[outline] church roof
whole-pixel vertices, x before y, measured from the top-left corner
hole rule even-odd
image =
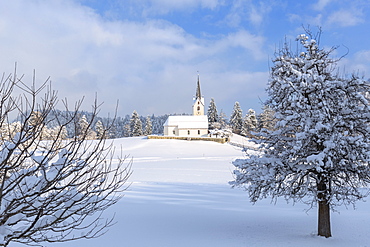
[[[199,116],[169,116],[165,123],[164,122],[164,126],[176,126],[180,129],[208,129],[208,119],[206,115],[203,115]]]

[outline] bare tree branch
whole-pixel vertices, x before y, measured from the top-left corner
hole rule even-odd
[[[74,108],[70,110],[66,99],[62,101],[66,114],[60,115],[56,114],[56,105],[58,101],[57,93],[51,89],[49,79],[37,87],[35,72],[31,86],[23,82],[21,77],[17,77],[15,69],[15,74],[7,76],[3,74],[0,84],[0,146],[0,246],[7,246],[12,242],[38,246],[43,242],[61,242],[85,238],[93,238],[104,234],[108,227],[115,223],[112,216],[106,220],[102,213],[121,198],[127,187],[123,186],[126,182],[131,173],[131,161],[126,161],[126,157],[121,154],[116,155],[114,145],[103,138],[87,141],[88,129],[83,130],[79,135],[68,139],[63,139],[63,129],[72,123],[77,131],[80,109],[82,100],[75,103]],[[45,141],[43,133],[49,121],[54,121],[60,124],[56,129],[54,138]],[[101,105],[96,99],[92,106],[92,118],[88,123],[90,128],[99,111]],[[15,132],[9,121],[12,115],[22,120],[17,126]],[[22,92],[18,96],[14,96],[15,87]],[[113,123],[109,123],[104,131],[108,131]]]

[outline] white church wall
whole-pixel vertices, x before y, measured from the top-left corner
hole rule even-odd
[[[179,135],[177,136],[186,137],[204,137],[208,136],[208,129],[179,129]]]
[[[165,126],[164,129],[164,136],[179,136],[179,131],[177,127],[178,126]]]

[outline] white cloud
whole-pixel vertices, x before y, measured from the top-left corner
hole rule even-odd
[[[141,114],[160,114],[178,112],[190,112],[188,100],[194,94],[197,70],[208,75],[212,81],[204,80],[204,84],[210,83],[215,88],[225,87],[225,82],[221,79],[240,75],[241,65],[234,61],[243,61],[247,55],[250,64],[264,57],[263,46],[264,38],[251,34],[244,30],[228,34],[217,39],[207,40],[198,39],[188,34],[181,28],[166,21],[153,20],[142,23],[126,21],[107,21],[88,8],[80,5],[71,0],[57,1],[39,0],[41,1],[14,0],[0,2],[0,53],[2,57],[0,64],[2,71],[13,72],[14,62],[18,62],[18,70],[26,75],[25,80],[30,79],[32,70],[36,69],[38,77],[41,81],[50,76],[54,86],[59,92],[60,98],[68,97],[72,102],[86,95],[86,107],[90,105],[96,91],[100,100],[104,101],[103,112],[113,111],[117,99],[120,99],[120,114],[130,113],[135,109]],[[234,98],[236,91],[228,90],[222,93],[224,98]],[[202,3],[212,8],[214,1],[204,1]],[[237,87],[238,83],[231,81],[227,87]],[[245,72],[240,78],[248,78],[249,73]],[[238,57],[241,51],[244,57]],[[191,5],[196,1],[188,1]]]
[[[364,76],[366,80],[367,79],[370,78],[370,50],[361,50],[357,52],[350,58],[345,57],[345,58],[340,60],[340,64],[341,68],[345,69],[345,73],[349,74],[354,73],[358,73],[359,76]]]
[[[212,9],[216,7],[220,2],[219,0],[179,0],[175,1],[171,0],[150,0],[151,3],[158,8],[162,7],[163,8],[175,9],[179,9],[197,6],[200,6],[204,8],[208,8]]]
[[[162,15],[177,11],[192,11],[197,8],[213,9],[220,5],[222,5],[224,0],[175,0],[177,1],[171,0],[128,0],[120,3],[124,9],[130,6],[131,12],[138,12],[145,16],[149,16]]]
[[[318,0],[318,2],[317,3],[313,5],[313,9],[318,10],[316,11],[320,11],[324,10],[325,7],[331,2],[333,1],[331,0]]]
[[[260,36],[253,35],[246,31],[246,30],[242,30],[235,33],[230,34],[224,39],[219,41],[218,47],[219,46],[224,48],[224,49],[232,47],[240,47],[244,49],[249,51],[252,55],[254,59],[259,60],[265,59],[267,58],[265,53],[263,50],[264,38]]]
[[[262,1],[254,2],[250,0],[237,0],[231,2],[231,8],[228,14],[225,19],[228,25],[234,27],[242,26],[243,22],[248,21],[253,25],[257,27],[261,25],[266,17],[272,9],[273,1]]]
[[[370,63],[370,50],[364,50],[357,52],[355,55],[355,59],[359,61],[362,61]]]
[[[335,12],[330,15],[327,19],[327,23],[330,25],[339,25],[343,27],[354,26],[363,22],[362,13],[358,10],[354,9],[350,9],[346,10],[342,9]]]
[[[260,25],[262,23],[263,19],[263,13],[255,7],[253,6],[250,10],[249,14],[249,18],[251,22],[255,25]]]

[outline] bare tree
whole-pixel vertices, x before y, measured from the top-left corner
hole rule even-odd
[[[43,242],[62,242],[84,238],[93,238],[102,235],[113,223],[113,215],[105,219],[101,215],[106,209],[117,202],[122,196],[123,187],[131,172],[131,162],[125,162],[125,157],[120,154],[116,157],[113,144],[108,144],[104,138],[92,141],[85,141],[89,134],[88,129],[71,139],[61,140],[65,135],[66,125],[71,124],[78,128],[78,111],[81,105],[82,101],[77,102],[70,110],[67,101],[61,102],[66,111],[63,115],[53,114],[58,103],[57,93],[51,89],[48,80],[37,88],[34,75],[32,84],[28,86],[22,81],[22,77],[18,78],[16,72],[12,75],[2,76],[0,83],[0,125],[9,126],[10,118],[22,119],[17,133],[13,136],[10,131],[0,137],[0,246],[7,246],[12,242],[39,246]],[[55,131],[55,138],[51,140],[42,140],[40,136],[49,121],[57,121],[60,125]],[[92,118],[89,123],[89,128],[99,112],[100,105],[95,101],[92,107]],[[19,95],[15,97],[15,92],[20,90]],[[109,130],[110,124],[105,131]]]

